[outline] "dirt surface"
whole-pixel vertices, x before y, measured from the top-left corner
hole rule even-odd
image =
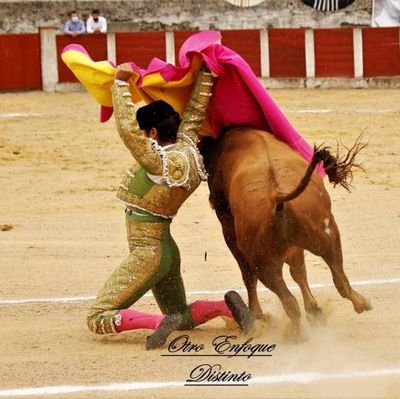
[[[108,276],[127,254],[123,207],[114,196],[121,177],[130,163],[130,155],[120,141],[113,121],[103,124],[98,123],[98,107],[86,93],[50,94],[35,92],[0,95],[0,321],[0,397],[18,397],[119,398],[125,397],[168,398],[296,398],[398,398],[400,390],[399,301],[400,143],[399,137],[400,91],[277,90],[271,92],[290,120],[310,142],[325,143],[335,147],[338,137],[349,147],[363,130],[369,145],[360,156],[366,170],[355,175],[353,192],[330,188],[334,213],[341,232],[346,272],[358,291],[370,299],[375,309],[360,315],[355,313],[350,302],[340,297],[332,283],[330,272],[321,259],[307,254],[308,276],[316,298],[328,318],[327,327],[310,328],[303,311],[303,324],[308,336],[308,342],[294,344],[284,337],[288,321],[277,298],[265,290],[259,291],[263,309],[273,316],[268,323],[258,322],[252,343],[276,344],[271,357],[170,357],[167,347],[148,352],[143,348],[148,331],[138,331],[107,338],[96,338],[85,329],[85,314],[91,299]],[[181,249],[183,273],[189,301],[200,298],[221,299],[227,289],[244,289],[238,267],[224,244],[219,224],[208,204],[208,189],[204,183],[184,205],[173,224],[173,234]],[[245,386],[188,387],[184,385],[194,367],[207,363],[238,374],[252,374]],[[240,336],[237,330],[228,329],[221,318],[187,332],[191,342],[205,345],[202,354],[216,354],[211,342],[219,335],[237,335],[236,343],[244,343],[249,337]],[[138,310],[158,311],[151,296],[145,296],[135,305]],[[294,288],[294,283],[286,272],[287,285]],[[301,300],[299,289],[292,291]]]

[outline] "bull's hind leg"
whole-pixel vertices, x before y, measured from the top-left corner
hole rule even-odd
[[[304,250],[297,247],[290,247],[286,255],[286,262],[290,268],[290,273],[295,282],[297,283],[300,288],[303,298],[304,306],[308,316],[308,320],[312,323],[318,322],[322,325],[326,325],[326,320],[311,291],[308,283],[304,257]]]
[[[291,321],[291,327],[290,336],[297,341],[301,341],[305,339],[301,329],[300,319],[301,315],[299,305],[296,299],[289,290],[283,278],[282,269],[284,261],[276,259],[275,260],[265,265],[259,273],[259,278],[262,283],[279,297],[286,313]]]
[[[329,237],[331,237],[330,245],[327,245],[326,252],[322,256],[325,261],[328,265],[332,274],[334,283],[341,296],[348,299],[352,302],[354,309],[358,314],[372,309],[370,302],[364,297],[352,288],[346,275],[343,268],[343,259],[340,238],[339,232],[336,224],[332,217],[330,221],[329,230]]]

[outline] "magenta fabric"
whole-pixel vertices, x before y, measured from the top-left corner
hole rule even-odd
[[[179,60],[181,67],[188,68],[192,55],[196,54],[201,56],[211,71],[219,76],[213,90],[213,95],[209,109],[209,117],[215,137],[228,127],[239,126],[249,126],[272,132],[277,139],[287,143],[293,149],[302,155],[305,160],[310,161],[314,150],[301,136],[291,124],[255,75],[245,60],[239,55],[227,47],[214,42],[220,37],[219,33],[206,31],[192,36],[183,44],[179,54]]]
[[[286,143],[294,150],[302,155],[305,160],[310,161],[314,150],[300,135],[286,117],[255,75],[246,61],[238,54],[232,50],[217,43],[221,37],[219,33],[211,31],[203,31],[189,37],[182,46],[179,53],[179,68],[162,62],[157,62],[157,69],[151,64],[151,71],[158,70],[166,80],[179,80],[190,68],[191,61],[194,55],[200,56],[212,72],[218,75],[213,91],[213,95],[209,108],[209,118],[215,137],[228,128],[235,126],[249,126],[271,132],[276,138]]]
[[[202,31],[191,36],[183,44],[179,53],[178,67],[156,58],[152,60],[146,70],[131,62],[132,67],[139,75],[137,87],[141,87],[143,77],[149,74],[158,73],[168,82],[178,81],[192,71],[192,63],[193,57],[200,57],[212,72],[218,76],[213,89],[213,95],[209,107],[209,113],[208,117],[215,138],[228,128],[238,126],[249,126],[270,132],[278,139],[286,143],[303,157],[306,161],[310,161],[314,150],[300,135],[286,117],[255,75],[245,60],[237,53],[219,43],[221,36],[218,32],[210,31]],[[101,110],[101,120],[106,121],[112,116],[112,108],[103,106]],[[87,53],[81,46],[72,45],[63,50],[70,48]]]
[[[164,315],[155,314],[143,312],[132,309],[124,309],[119,311],[119,315],[121,316],[121,324],[118,326],[116,326],[116,331],[119,332],[140,329],[147,329],[156,330],[165,317]]]
[[[224,316],[232,318],[232,315],[224,300],[218,301],[199,300],[194,302],[190,305],[190,314],[193,321],[195,325],[199,325],[220,316]]]

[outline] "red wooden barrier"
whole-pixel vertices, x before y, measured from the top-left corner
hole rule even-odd
[[[58,70],[59,78],[59,82],[63,83],[66,82],[77,82],[76,78],[62,60],[60,56],[63,49],[66,46],[73,43],[82,45],[86,49],[90,56],[95,61],[100,61],[107,60],[107,38],[105,34],[101,34],[97,35],[81,35],[74,38],[68,35],[60,35],[56,36]]]
[[[115,37],[116,39],[116,56],[117,64],[132,61],[140,67],[145,69],[151,60],[155,57],[165,61],[166,57],[165,42],[165,32],[161,31],[157,32],[144,32],[122,33],[116,33]]]
[[[41,89],[40,34],[0,34],[0,90],[25,89]],[[315,57],[315,74],[317,78],[330,77],[354,77],[353,30],[348,28],[342,29],[314,29]],[[364,77],[400,76],[400,28],[364,28],[362,32]],[[305,38],[304,29],[268,29],[270,77],[273,78],[302,78],[306,77]],[[142,68],[146,68],[151,60],[155,57],[166,60],[166,47],[165,31],[149,32],[115,33],[117,63],[133,61]],[[240,54],[250,65],[256,75],[261,76],[260,43],[260,30],[222,30],[222,43]],[[76,79],[60,58],[60,53],[65,46],[71,43],[82,44],[95,61],[107,60],[107,35],[86,35],[75,38],[60,34],[56,38],[58,58],[59,82],[76,82]],[[176,60],[178,63],[178,52],[184,41],[197,31],[174,31],[175,41]]]
[[[270,65],[270,76],[273,78],[293,78],[297,77],[304,78],[306,74],[305,47],[305,34],[304,29],[268,29],[269,43]]]
[[[316,78],[323,77],[343,77],[350,78],[354,77],[354,62],[353,39],[353,29],[318,29],[314,31],[315,73]]]
[[[364,77],[389,76],[396,76],[400,75],[400,59],[399,36],[399,28],[365,28],[362,30],[363,44],[363,53]]]
[[[39,34],[6,34],[0,36],[0,90],[25,89],[41,89],[42,85],[41,80],[41,65],[40,42]]]
[[[254,72],[257,76],[261,76],[260,47],[260,34],[259,30],[221,30],[222,38],[222,44],[230,48],[242,56],[248,63]]]

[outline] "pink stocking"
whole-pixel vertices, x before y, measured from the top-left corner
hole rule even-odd
[[[190,307],[190,311],[193,322],[197,325],[202,324],[206,322],[219,316],[226,316],[232,318],[232,314],[224,301],[215,301],[199,300],[192,303]]]
[[[163,315],[154,314],[142,312],[131,309],[124,309],[119,311],[119,315],[121,316],[121,324],[116,327],[116,331],[119,332],[130,330],[141,329],[148,329],[155,330],[161,323],[165,316]]]

